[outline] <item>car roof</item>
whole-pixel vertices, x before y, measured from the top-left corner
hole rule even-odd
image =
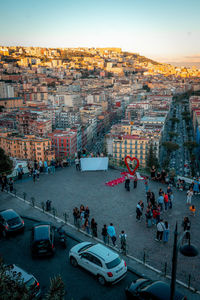
[[[95,255],[96,256],[97,256],[105,261],[105,263],[107,263],[111,261],[112,261],[118,257],[119,257],[119,255],[105,246],[101,244],[96,244],[94,245],[87,250],[85,251],[87,252]]]
[[[141,290],[146,291],[147,291],[153,295],[158,296],[159,294],[159,299],[162,300],[169,300],[170,298],[170,286],[164,282],[160,281],[152,281],[154,282],[149,282],[151,283]],[[183,299],[183,295],[180,293],[176,291],[175,294],[175,300],[179,300]]]
[[[6,209],[8,210],[4,210],[0,212],[0,214],[5,220],[9,220],[20,216],[12,209]]]
[[[33,227],[34,233],[34,239],[37,240],[42,240],[49,239],[50,226],[51,225],[47,223],[45,224],[41,223],[43,224],[37,224]]]
[[[8,272],[8,273],[11,278],[14,277],[14,274],[12,273],[16,272],[18,274],[20,273],[21,274],[21,278],[24,282],[25,283],[30,280],[30,279],[34,277],[34,276],[28,273],[19,267],[14,264],[12,266],[14,267],[9,271]]]

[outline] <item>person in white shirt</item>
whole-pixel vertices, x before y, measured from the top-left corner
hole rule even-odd
[[[162,241],[163,234],[165,227],[164,222],[163,224],[163,219],[161,219],[157,224],[157,230],[156,239],[154,240],[158,241]]]
[[[187,192],[187,204],[191,204],[191,200],[193,195],[193,191],[192,186]]]

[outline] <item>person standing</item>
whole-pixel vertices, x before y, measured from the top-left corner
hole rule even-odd
[[[156,174],[156,169],[154,165],[151,167],[150,174],[151,172],[151,179],[154,180],[155,180]]]
[[[137,180],[137,174],[135,173],[133,177],[133,185],[134,189],[137,188],[137,182],[138,178]]]
[[[54,174],[55,174],[55,162],[53,158],[51,161],[51,173]]]
[[[141,222],[141,218],[143,211],[144,205],[142,200],[140,201],[139,201],[136,207],[136,221],[137,221]]]
[[[190,188],[187,192],[187,202],[185,203],[190,204],[191,204],[191,200],[193,195],[193,190],[191,186]]]
[[[8,184],[9,186],[10,192],[13,192],[13,186],[14,184],[12,176],[11,178],[10,176]]]
[[[77,216],[78,218],[79,211],[77,207],[76,206],[73,210],[73,211],[74,225],[77,226]]]
[[[194,194],[199,194],[199,183],[198,178],[195,178],[193,184],[193,190]]]
[[[165,221],[164,224],[164,229],[163,240],[165,243],[168,242],[169,236],[169,225],[167,221]]]
[[[1,181],[1,190],[3,193],[4,189],[5,187],[6,189],[8,181],[7,180],[7,176],[5,175],[3,175]]]
[[[168,193],[164,194],[164,198],[165,210],[166,212],[168,210],[169,202],[168,194],[166,194]]]
[[[75,164],[77,172],[78,171],[80,171],[80,161],[78,157],[75,159]]]
[[[97,237],[97,223],[96,223],[94,218],[92,218],[91,223],[91,227],[92,235],[93,237]]]
[[[158,201],[157,201],[161,209],[160,208],[161,213],[163,210],[164,200],[163,193],[158,197]]]
[[[121,247],[121,250],[124,255],[126,255],[126,244],[127,236],[124,231],[125,230],[122,230],[120,235],[119,235]]]
[[[101,233],[103,238],[103,242],[106,244],[108,244],[108,238],[107,227],[105,223],[102,229],[102,233]]]
[[[35,184],[37,174],[37,170],[35,169],[34,168],[33,175],[33,181]]]
[[[130,191],[130,179],[127,174],[125,181],[125,189],[128,191]]]
[[[113,245],[114,246],[116,246],[116,233],[115,229],[112,222],[111,224],[110,222],[110,224],[107,229],[108,236],[111,238]]]
[[[154,240],[158,241],[162,241],[164,229],[165,229],[165,226],[163,222],[163,219],[161,219],[157,224],[157,230],[156,239]]]
[[[85,218],[84,226],[83,227],[85,231],[86,229],[87,234],[90,234],[90,223],[88,218]]]
[[[48,174],[48,164],[46,160],[45,159],[44,164],[45,174],[49,175]]]
[[[148,193],[149,189],[149,177],[147,176],[144,181],[145,189],[146,195]]]
[[[39,165],[40,173],[44,172],[43,171],[43,164],[41,160],[39,161]]]

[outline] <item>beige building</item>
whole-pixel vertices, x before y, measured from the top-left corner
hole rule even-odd
[[[21,137],[14,135],[10,132],[0,132],[0,147],[5,151],[7,155],[20,159],[25,159],[33,161],[35,160],[39,161],[40,160],[44,161],[45,160],[51,161],[52,157],[54,160],[55,156],[55,155],[52,149],[51,139],[49,138],[40,138],[36,137],[33,135],[26,135],[25,137]]]

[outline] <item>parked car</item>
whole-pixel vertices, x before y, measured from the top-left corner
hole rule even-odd
[[[37,223],[39,224],[35,224],[32,229],[31,242],[31,247],[32,257],[41,256],[46,256],[53,255],[55,252],[54,239],[54,230],[53,226],[49,223]]]
[[[104,285],[107,283],[115,283],[119,281],[125,277],[127,273],[127,266],[125,261],[116,253],[102,244],[95,244],[88,242],[83,242],[78,244],[71,249],[69,253],[69,257],[71,264],[75,267],[80,266],[87,270],[96,276],[100,284]]]
[[[26,288],[30,291],[31,297],[31,299],[36,299],[40,297],[41,293],[39,282],[37,280],[33,275],[28,273],[24,270],[14,264],[8,266],[9,268],[6,272],[7,275],[13,280],[18,280],[20,274],[20,281],[25,284]]]
[[[155,281],[143,278],[141,278],[133,282],[125,289],[126,297],[129,300],[134,299],[147,300],[145,299],[154,300],[170,300],[170,286],[167,284],[161,281]],[[175,293],[174,299],[177,300],[186,300],[185,296],[176,290]]]
[[[16,212],[12,209],[6,209],[8,210],[4,210],[0,211],[0,225],[1,231],[3,235],[6,235],[13,232],[20,231],[24,230],[24,223],[23,219],[19,216],[17,212]]]

